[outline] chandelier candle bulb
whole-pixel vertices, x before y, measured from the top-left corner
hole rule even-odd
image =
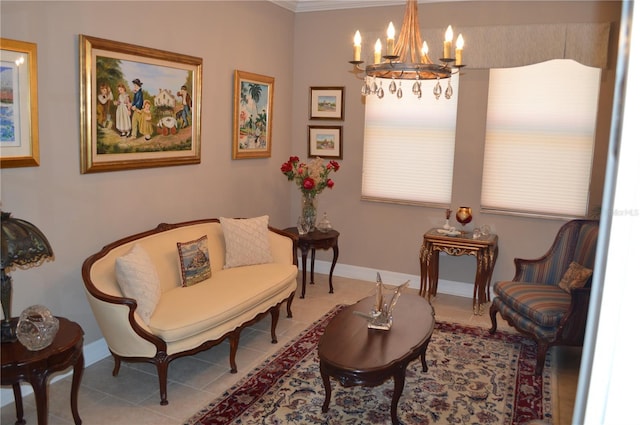
[[[379,39],[376,40],[374,51],[374,62],[375,64],[379,64],[381,61],[381,40]]]
[[[462,54],[464,46],[464,40],[461,34],[459,34],[459,35],[456,42],[455,59],[455,64],[458,65],[462,65]]]
[[[422,50],[421,48],[422,58],[422,63],[428,63],[428,46],[426,42],[427,41],[423,41]]]
[[[449,25],[445,33],[444,49],[443,56],[444,59],[449,59],[453,56],[451,54],[453,35],[453,31],[451,25]]]
[[[354,38],[354,61],[358,62],[359,61],[361,60],[361,40],[362,42],[361,36],[359,31],[356,31]]]
[[[389,56],[393,56],[394,54],[395,33],[395,29],[392,22],[390,22],[390,23],[387,30],[387,55]]]

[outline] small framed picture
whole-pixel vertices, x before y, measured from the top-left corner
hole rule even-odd
[[[345,87],[310,87],[310,119],[315,120],[344,120],[344,104],[343,99]]]
[[[342,159],[342,126],[308,126],[308,157],[320,157]]]

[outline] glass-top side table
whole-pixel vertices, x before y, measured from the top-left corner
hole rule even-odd
[[[438,228],[432,228],[423,235],[423,243],[419,254],[421,271],[420,290],[420,295],[430,299],[437,295],[439,267],[439,253],[443,252],[452,256],[472,255],[476,257],[477,264],[473,295],[473,308],[474,314],[480,314],[484,307],[490,300],[490,283],[498,253],[498,235],[494,234],[482,235],[474,240],[472,232],[461,233],[460,235],[452,236],[440,233]]]

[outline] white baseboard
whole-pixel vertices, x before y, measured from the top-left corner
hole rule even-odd
[[[368,268],[337,263],[334,271],[334,276],[374,282],[376,281],[376,273],[379,272],[384,283],[390,285],[400,285],[408,280],[410,281],[409,288],[420,289],[420,276]],[[439,279],[438,284],[438,292],[445,294],[469,298],[473,298],[473,283],[468,283]],[[331,262],[316,260],[315,263],[314,271],[323,274],[329,274]],[[302,261],[299,256],[299,268],[301,268]],[[307,271],[310,269],[308,265]]]
[[[376,273],[380,272],[383,282],[388,285],[399,285],[409,280],[410,282],[409,287],[419,289],[420,285],[420,276],[381,270],[343,264],[337,263],[334,272],[334,276],[342,277],[360,280],[375,282],[376,278]],[[110,352],[104,338],[103,338],[92,343],[85,345],[83,349],[85,362],[85,366],[89,366],[109,356]],[[473,284],[440,279],[438,285],[438,292],[441,293],[463,297],[472,298],[473,292]],[[4,406],[14,401],[12,389],[0,389],[0,406]],[[331,262],[326,261],[316,260],[314,270],[315,272],[323,274],[329,274]],[[33,392],[30,384],[21,384],[23,398]],[[56,376],[51,382],[55,382],[72,374],[72,369],[65,374]],[[298,262],[301,268],[302,262],[300,258]]]

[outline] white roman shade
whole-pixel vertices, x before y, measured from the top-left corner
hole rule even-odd
[[[437,101],[432,92],[435,81],[424,81],[422,86],[423,96],[419,100],[411,92],[412,81],[402,81],[403,99],[398,99],[387,91],[388,81],[382,83],[386,93],[383,99],[367,95],[366,104],[364,141],[362,199],[402,203],[419,204],[450,205],[451,199],[458,91],[458,75],[450,80],[454,95],[448,100],[444,98],[444,93]],[[444,79],[440,83],[444,92],[449,81]]]
[[[592,164],[600,77],[600,69],[583,66],[572,60],[553,60],[539,64],[516,68],[491,70],[489,89],[481,205],[484,210],[502,211],[559,216],[586,216]]]

